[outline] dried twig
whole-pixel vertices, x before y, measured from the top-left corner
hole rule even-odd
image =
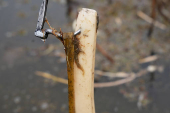
[[[39,76],[43,76],[42,77],[50,79],[56,82],[59,82],[64,84],[68,84],[68,80],[66,79],[62,79],[64,78],[57,77],[51,74],[45,72],[37,71],[34,73]]]
[[[157,1],[156,0],[152,0],[151,9],[151,14],[152,22],[149,28],[148,33],[148,37],[150,37],[151,36],[154,29],[154,23],[156,19],[156,9]]]
[[[118,77],[119,78],[123,78],[130,77],[131,73],[119,72],[115,73],[109,72],[104,72],[99,70],[95,70],[95,74],[102,76],[106,76],[112,78]]]
[[[138,16],[147,22],[151,24],[153,21],[153,19],[141,11],[138,11],[137,14]],[[163,30],[167,28],[165,25],[157,21],[154,21],[154,26],[159,28]]]
[[[145,70],[141,70],[141,71],[135,74],[136,73],[131,73],[130,77],[127,77],[123,79],[111,82],[99,83],[95,83],[94,86],[96,88],[110,87],[121,85],[132,81],[136,78],[141,76],[147,73],[149,71]]]
[[[41,54],[46,55],[47,55],[51,53],[55,48],[55,46],[53,45],[49,45],[47,49]]]
[[[112,63],[114,63],[114,61],[112,57],[101,47],[97,42],[96,45],[96,46],[99,51]]]
[[[164,1],[159,1],[157,6],[158,12],[166,21],[170,22],[170,17],[169,19],[168,15],[164,14],[163,11],[163,3],[162,2]],[[168,1],[167,4],[169,5]],[[168,10],[167,12],[169,12]]]
[[[136,74],[132,74],[131,76],[124,79],[119,80],[111,82],[99,83],[95,83],[94,86],[95,88],[99,88],[108,87],[116,86],[130,82],[136,78],[135,75]]]
[[[146,74],[148,71],[145,69],[137,73],[133,73],[127,74],[123,72],[117,73],[103,72],[98,70],[97,72],[98,74],[102,74],[102,73],[107,75],[108,74],[109,76],[113,76],[116,75],[118,77],[126,77],[123,79],[111,82],[99,83],[95,83],[94,86],[96,88],[111,87],[121,85],[132,81],[136,78]],[[64,84],[68,84],[68,80],[66,79],[62,79],[64,78],[57,77],[48,73],[38,71],[37,70],[35,74],[39,76],[41,76],[45,78],[50,79],[56,82],[59,82]],[[111,75],[112,74],[114,75]],[[121,76],[118,76],[119,75]]]
[[[156,55],[152,56],[150,56],[139,60],[139,62],[140,64],[145,63],[152,62],[158,59],[158,56]]]

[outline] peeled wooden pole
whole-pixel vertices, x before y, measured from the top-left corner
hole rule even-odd
[[[78,57],[77,55],[78,62],[74,62],[74,77],[75,103],[75,113],[95,113],[94,98],[94,77],[95,57],[96,46],[97,26],[97,13],[95,10],[83,8],[79,13],[78,15],[76,27],[75,31],[78,31],[76,30],[81,29],[81,34],[76,36],[76,38],[79,42],[78,49]]]
[[[67,33],[63,33],[63,43],[65,47],[66,57],[67,62],[68,82],[69,103],[69,113],[95,113],[94,100],[94,75],[95,55],[96,43],[97,23],[97,12],[91,9],[87,9],[83,8],[79,13],[77,20],[76,31],[81,28],[81,33],[75,36],[72,32]]]

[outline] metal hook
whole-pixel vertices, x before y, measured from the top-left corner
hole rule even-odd
[[[47,10],[48,0],[43,0],[43,1],[40,8],[39,13],[37,25],[35,32],[35,36],[36,36],[42,39],[47,39],[48,35],[48,34],[52,33],[52,30],[50,29],[43,30],[44,25],[45,21],[46,12]]]
[[[45,43],[45,41],[48,37],[48,34],[53,34],[53,33],[52,29],[47,29],[43,30],[44,25],[46,18],[45,20],[47,10],[48,0],[43,0],[43,1],[40,8],[39,13],[37,25],[35,32],[35,36],[41,38]],[[80,29],[73,34],[75,35],[79,35],[77,34],[81,33],[81,30]],[[61,35],[58,31],[56,34],[56,35],[61,38],[62,37],[62,33]]]

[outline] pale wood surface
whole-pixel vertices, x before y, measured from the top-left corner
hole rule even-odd
[[[83,69],[78,68],[75,62],[74,64],[74,68],[75,86],[75,108],[76,113],[95,113],[94,100],[94,76],[95,58],[96,45],[97,19],[97,13],[95,10],[83,8],[79,13],[77,20],[76,28],[75,31],[76,31],[79,29],[81,29],[81,34],[76,36],[80,42],[80,48],[82,52],[78,55],[79,62]]]

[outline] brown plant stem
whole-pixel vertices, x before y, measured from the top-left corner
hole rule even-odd
[[[74,36],[73,32],[68,32],[70,33],[63,33],[63,42],[65,49],[67,63],[67,67],[68,81],[68,90],[69,106],[69,113],[75,113],[75,91],[74,87],[75,89],[74,84],[74,41],[73,43]]]
[[[102,54],[104,56],[112,63],[114,63],[114,61],[112,57],[101,47],[97,42],[96,45],[97,48]]]

